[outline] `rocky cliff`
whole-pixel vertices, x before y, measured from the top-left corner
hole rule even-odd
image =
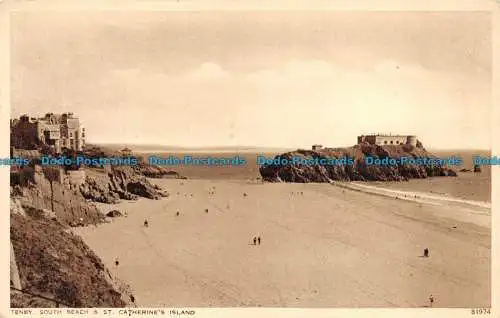
[[[309,159],[333,159],[350,158],[354,161],[352,165],[341,164],[337,165],[311,165],[289,164],[282,165],[272,164],[261,165],[260,173],[264,181],[273,182],[295,182],[299,183],[318,182],[328,182],[332,180],[343,181],[403,181],[415,178],[426,178],[432,176],[456,176],[455,171],[443,166],[435,166],[410,164],[400,165],[367,165],[364,160],[367,156],[378,159],[391,158],[398,159],[402,157],[417,158],[437,158],[425,150],[419,141],[416,148],[409,145],[380,146],[364,143],[346,148],[324,149],[316,151],[306,150],[299,150],[278,155],[274,159],[286,159],[290,161],[294,157]]]
[[[70,225],[84,225],[100,223],[104,217],[91,201],[105,203],[118,203],[120,199],[135,200],[139,197],[143,197],[151,199],[157,199],[168,196],[168,193],[152,183],[134,168],[129,166],[106,166],[102,168],[84,168],[85,176],[80,183],[75,183],[63,170],[56,167],[46,167],[36,166],[34,167],[25,167],[21,171],[11,173],[11,195],[36,208],[49,210],[53,211],[59,220]]]
[[[63,224],[54,220],[50,212],[25,205],[19,199],[11,199],[11,241],[13,246],[23,292],[11,291],[11,307],[55,307],[57,303],[30,295],[42,296],[57,301],[61,307],[126,307],[130,302],[130,296],[127,291],[128,287],[120,282],[110,274],[102,262],[79,237],[66,230]]]
[[[46,215],[49,213],[60,222],[64,224],[73,226],[80,225],[96,224],[102,222],[104,217],[93,203],[87,202],[76,187],[67,184],[54,181],[50,181],[45,176],[43,172],[34,172],[34,176],[33,180],[24,185],[13,185],[11,188],[11,197],[16,198],[22,202],[25,207],[29,207],[34,209],[45,210]]]
[[[164,191],[157,186],[149,182],[145,176],[137,172],[136,168],[128,166],[107,166],[102,169],[87,169],[87,176],[85,182],[80,187],[80,191],[84,198],[97,202],[108,203],[116,203],[121,199],[134,200],[139,197],[143,197],[151,199],[157,199],[168,196],[168,193]]]
[[[29,293],[56,300],[61,306],[82,307],[122,307],[131,305],[129,288],[110,273],[99,259],[79,237],[72,234],[70,226],[96,225],[104,221],[105,217],[92,201],[114,203],[122,199],[135,199],[142,197],[156,199],[169,195],[157,186],[149,182],[142,172],[135,167],[125,166],[111,166],[87,168],[81,170],[45,166],[35,165],[11,168],[11,241],[14,249],[20,276],[23,292],[11,290],[11,307],[54,307],[57,303],[35,296],[30,296]],[[161,175],[165,171],[156,171]]]

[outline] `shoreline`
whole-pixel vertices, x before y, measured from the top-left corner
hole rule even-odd
[[[339,183],[352,189],[357,189],[361,188],[361,191],[368,193],[377,193],[391,197],[396,197],[400,199],[419,202],[446,201],[446,202],[462,204],[480,208],[491,209],[491,202],[479,201],[471,200],[467,200],[447,195],[431,195],[423,192],[413,191],[407,191],[385,188],[362,183],[357,181],[355,182]],[[334,185],[338,185],[338,182],[333,182]]]

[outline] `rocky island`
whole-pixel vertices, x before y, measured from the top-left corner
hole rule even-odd
[[[438,158],[427,151],[419,140],[413,144],[404,142],[391,144],[379,144],[361,139],[357,145],[345,148],[324,148],[318,145],[313,146],[313,150],[298,150],[281,154],[275,157],[280,162],[284,160],[290,162],[293,158],[339,160],[347,157],[353,164],[327,165],[314,165],[292,164],[281,165],[277,164],[263,164],[259,170],[263,180],[270,182],[287,182],[304,183],[315,182],[319,183],[335,181],[406,181],[410,179],[419,179],[437,176],[457,176],[456,172],[447,166],[414,164],[392,165],[371,165],[366,163],[366,157],[378,159],[394,159],[399,160],[403,157],[416,158]]]

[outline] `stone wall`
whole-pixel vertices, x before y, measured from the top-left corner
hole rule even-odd
[[[376,136],[376,139],[375,144],[380,145],[391,145],[406,144],[407,140],[407,136]]]

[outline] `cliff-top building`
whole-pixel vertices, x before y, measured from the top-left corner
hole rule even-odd
[[[413,135],[403,135],[381,134],[373,134],[369,135],[364,135],[358,136],[358,144],[365,142],[376,145],[397,145],[408,144],[416,147],[417,143],[417,137]]]
[[[23,115],[18,119],[12,119],[10,124],[11,132],[11,147],[22,149],[36,149],[42,145],[46,145],[54,149],[55,153],[60,153],[63,148],[71,149],[77,151],[81,151],[85,145],[85,128],[83,128],[78,117],[74,117],[73,113],[68,113],[58,114],[48,113],[43,117],[39,118],[31,117],[27,115]]]

